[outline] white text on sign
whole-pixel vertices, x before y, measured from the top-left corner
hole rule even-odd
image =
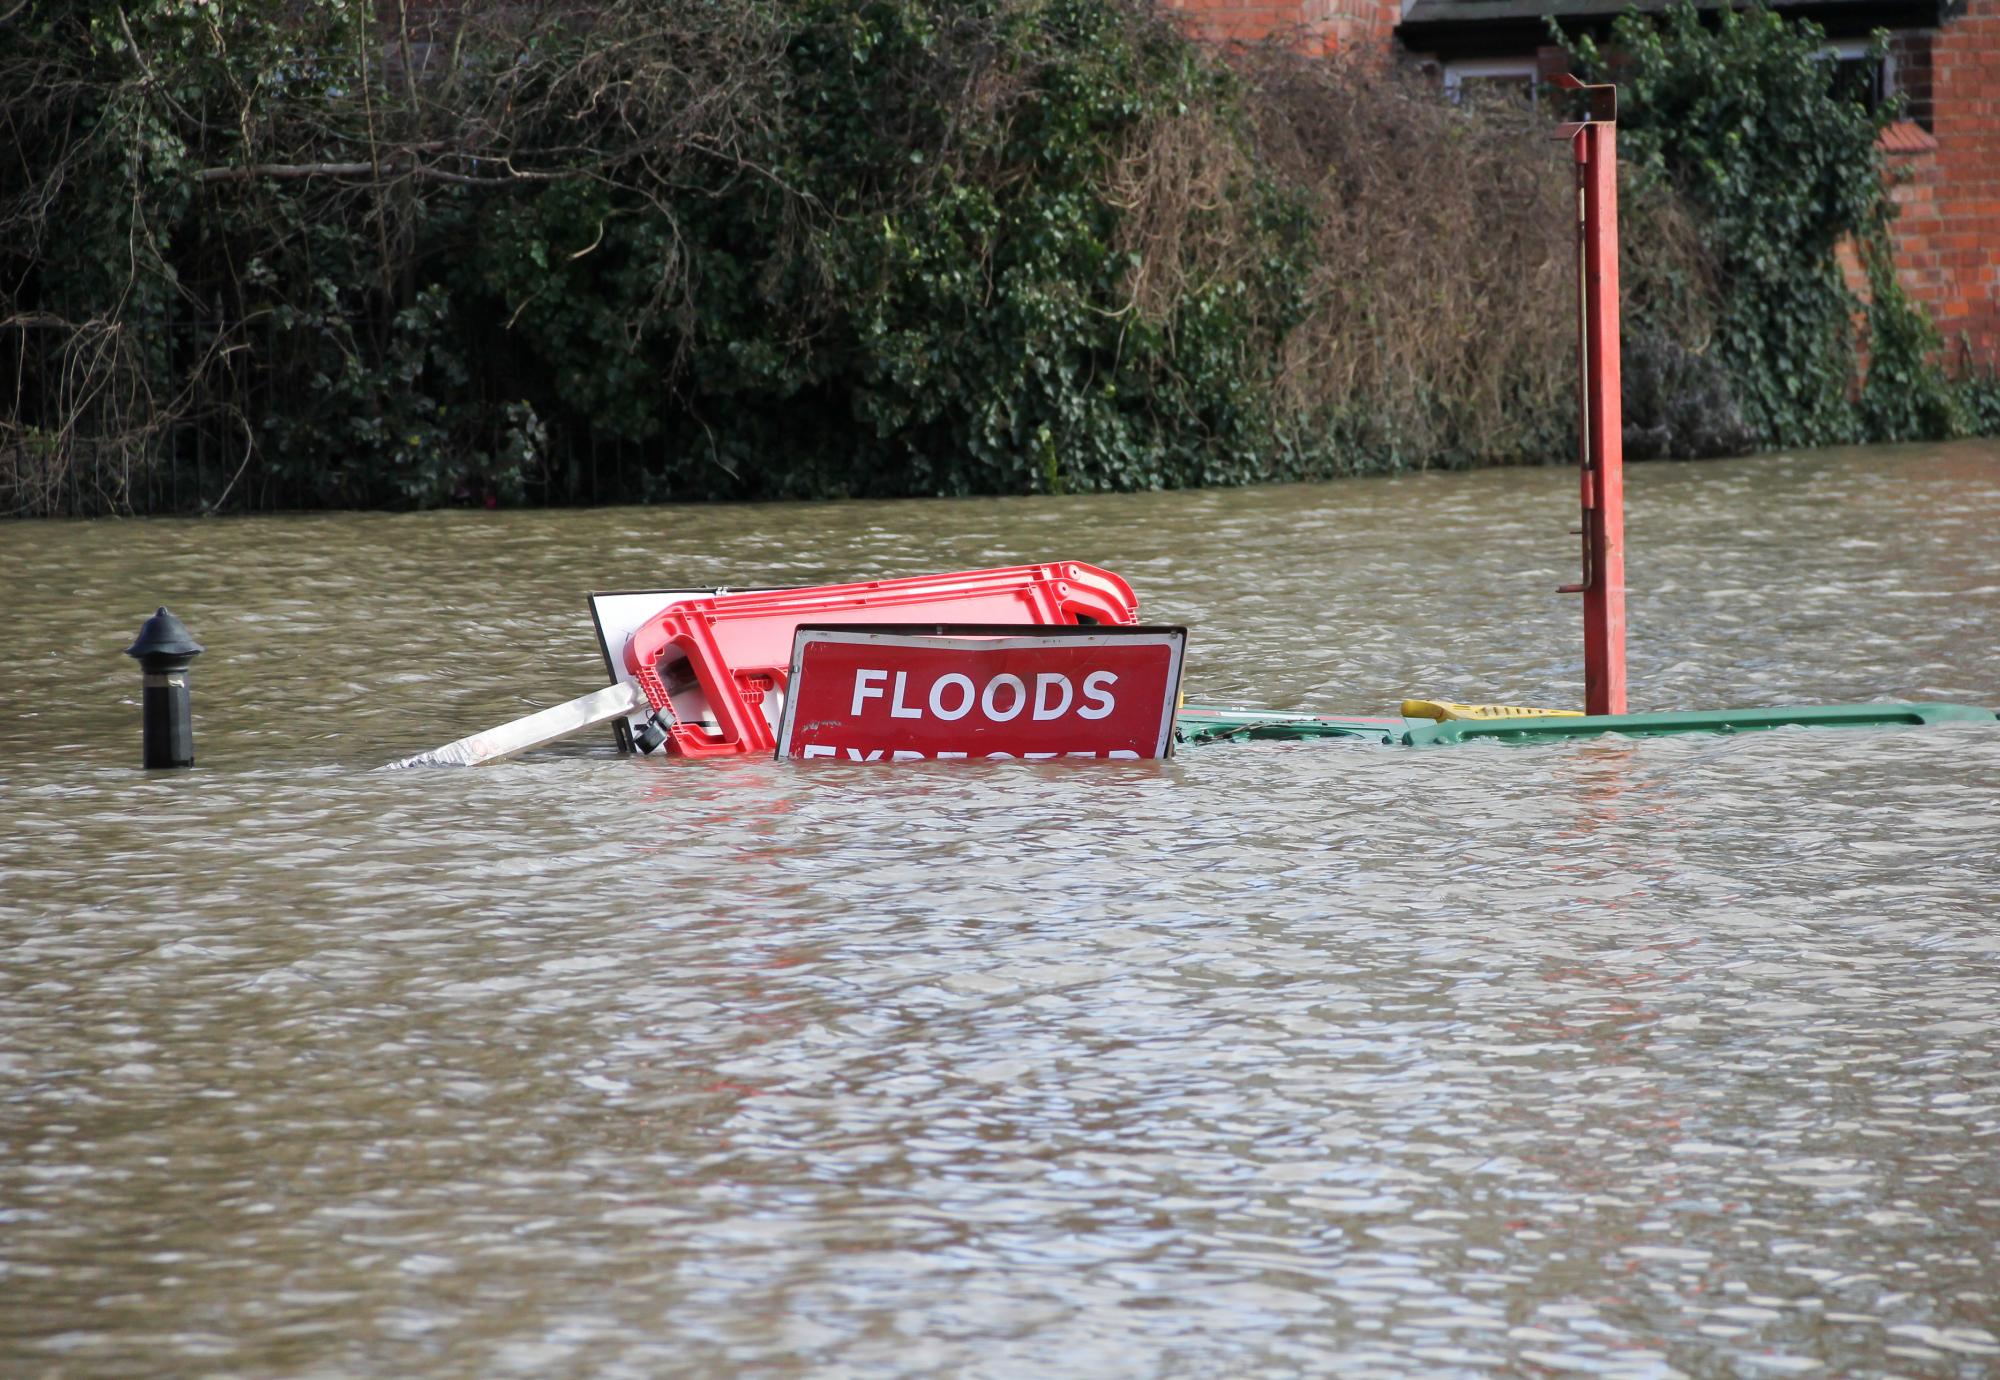
[[[855,673],[850,714],[861,716],[871,700],[886,700],[891,718],[917,720],[929,717],[949,722],[963,719],[976,708],[982,718],[993,723],[1012,722],[1026,711],[1032,721],[1057,721],[1073,710],[1077,718],[1096,721],[1107,717],[1116,710],[1116,698],[1109,691],[1118,679],[1116,672],[1098,670],[1082,677],[1080,690],[1065,673],[1036,673],[1032,693],[1023,678],[1007,672],[994,676],[979,688],[968,675],[951,671],[939,676],[911,702],[908,671],[879,669],[861,668]]]

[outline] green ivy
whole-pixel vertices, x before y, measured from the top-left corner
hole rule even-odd
[[[1897,287],[1886,248],[1891,207],[1876,136],[1897,113],[1893,104],[1872,111],[1839,88],[1822,29],[1809,21],[1782,18],[1760,4],[1706,14],[1680,0],[1660,16],[1628,11],[1616,20],[1602,49],[1586,36],[1566,40],[1580,71],[1620,84],[1620,154],[1644,175],[1668,180],[1693,204],[1721,279],[1721,311],[1712,352],[1754,437],[1764,445],[1790,446],[1948,435],[1955,423],[1929,322]],[[1865,307],[1846,286],[1835,252],[1844,241],[1861,247],[1870,267],[1872,301]],[[1854,320],[1865,311],[1868,327],[1869,381],[1856,400],[1857,357]],[[1870,56],[1879,61],[1885,39],[1878,33]],[[1642,319],[1631,323],[1640,334],[1659,325]]]
[[[1523,356],[1522,341],[1557,341],[1560,322],[1518,331],[1504,361],[1464,360],[1459,318],[1436,303],[1488,301],[1495,274],[1563,268],[1569,252],[1528,150],[1546,146],[1520,113],[1490,119],[1362,72],[1255,54],[1224,60],[1147,0],[739,0],[727,5],[598,0],[586,7],[451,7],[449,55],[415,71],[373,0],[226,6],[163,0],[25,0],[0,50],[0,118],[17,156],[0,162],[0,314],[60,325],[0,337],[0,375],[26,381],[0,425],[0,503],[37,512],[200,504],[384,506],[677,498],[1086,491],[1245,482],[1374,469],[1540,459],[1571,454],[1559,362]],[[1888,216],[1870,114],[1835,91],[1816,30],[1755,9],[1704,22],[1685,3],[1660,19],[1620,18],[1603,53],[1579,40],[1579,63],[1622,82],[1624,155],[1650,183],[1628,206],[1692,206],[1719,276],[1652,245],[1630,334],[1632,417],[1660,455],[1993,427],[1992,382],[1944,385],[1936,335],[1897,287],[1883,250]],[[1421,208],[1381,209],[1414,144],[1395,120],[1369,125],[1378,97],[1423,120],[1434,152],[1493,150],[1490,256],[1445,267],[1366,249],[1424,233]],[[1178,156],[1214,177],[1145,221],[1130,184]],[[1875,287],[1864,317],[1835,266],[1843,239],[1863,246]],[[1367,98],[1326,141],[1330,94]],[[1871,370],[1856,387],[1855,319],[1866,319]],[[1341,374],[1341,359],[1422,360]],[[1714,319],[1712,346],[1682,325]],[[66,396],[37,380],[85,381]]]
[[[793,7],[784,125],[751,157],[769,160],[782,181],[828,213],[806,240],[787,240],[783,219],[792,209],[755,187],[736,187],[691,211],[693,298],[685,315],[665,324],[656,355],[685,361],[674,377],[700,390],[687,412],[665,418],[670,451],[689,457],[682,471],[656,477],[656,492],[724,490],[747,494],[1089,490],[1248,480],[1265,476],[1275,421],[1259,392],[1260,319],[1285,290],[1289,257],[1304,252],[1308,227],[1276,212],[1282,197],[1267,183],[1242,187],[1243,196],[1274,207],[1268,268],[1191,292],[1168,323],[1134,323],[1125,307],[1131,262],[1113,250],[1119,210],[1106,199],[1106,177],[1122,137],[1161,112],[1228,98],[1229,76],[1173,30],[1094,0],[942,7],[911,0],[813,0]],[[969,113],[952,104],[981,62],[993,82],[1017,94],[1004,111]],[[743,246],[789,245],[777,259],[746,258]]]

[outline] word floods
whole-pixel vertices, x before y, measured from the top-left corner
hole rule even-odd
[[[787,700],[778,735],[778,756],[858,761],[961,760],[1143,759],[1169,756],[1185,639],[1182,628],[886,625],[866,627],[800,627],[795,635]]]

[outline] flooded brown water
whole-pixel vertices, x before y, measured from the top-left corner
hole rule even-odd
[[[1563,704],[1580,698],[1569,473],[1549,470],[1086,499],[27,525],[0,528],[0,654],[0,1367],[1,1375],[547,1376],[1992,1375],[2000,1365],[2000,730],[1967,727],[1408,750],[1340,743],[1209,745],[1159,765],[690,764],[618,756],[604,734],[492,769],[385,774],[379,764],[590,689],[604,678],[582,597],[593,588],[799,583],[1068,556],[1125,573],[1150,619],[1190,626],[1189,698],[1376,714],[1408,694]],[[2000,706],[2000,447],[1987,443],[1638,468],[1630,477],[1634,708],[1931,697]],[[197,769],[140,773],[136,669],[119,652],[162,601],[209,646],[195,670]]]

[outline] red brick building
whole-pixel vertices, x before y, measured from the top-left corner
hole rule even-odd
[[[1900,278],[1913,297],[1928,308],[1946,340],[1950,364],[2000,365],[2000,0],[1817,0],[1813,3],[1774,5],[1781,13],[1813,19],[1827,34],[1830,52],[1875,99],[1902,94],[1906,115],[1882,137],[1899,213],[1894,229]],[[1434,68],[1448,91],[1491,82],[1532,86],[1560,68],[1560,53],[1547,43],[1546,18],[1600,32],[1629,4],[1622,0],[1192,0],[1165,0],[1186,14],[1195,32],[1218,41],[1250,42],[1288,33],[1310,51],[1403,58]],[[1867,38],[1877,28],[1891,33],[1889,57],[1877,66],[1866,61]],[[1639,8],[1661,8],[1657,0],[1643,0]]]

